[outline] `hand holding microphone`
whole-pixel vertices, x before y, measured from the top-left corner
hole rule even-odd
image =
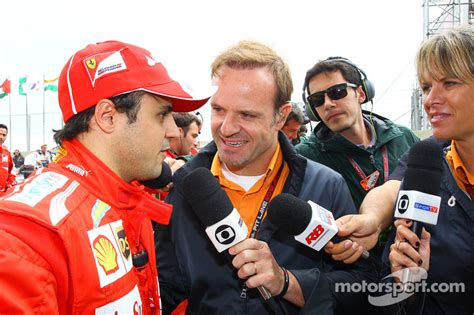
[[[410,229],[414,222],[400,219],[395,221],[396,233],[395,242],[390,247],[391,250],[389,255],[389,259],[391,263],[391,271],[392,273],[405,268],[420,267],[426,270],[429,270],[430,254],[430,233],[423,229],[420,239],[415,233],[413,233]]]
[[[395,211],[395,217],[402,220],[397,220],[396,224],[397,228],[397,232],[394,244],[391,247],[389,258],[393,270],[398,270],[407,267],[422,266],[427,270],[429,263],[429,233],[423,230],[423,225],[426,224],[436,225],[439,213],[441,200],[439,193],[441,181],[443,154],[440,146],[436,143],[428,140],[424,140],[414,144],[409,152],[406,169],[401,188],[398,195]],[[404,269],[401,281],[404,283],[412,282],[412,272],[408,269]]]
[[[281,230],[290,235],[294,235],[295,239],[299,242],[318,251],[322,249],[330,240],[340,240],[337,235],[338,228],[331,212],[318,205],[311,201],[306,202],[291,194],[282,193],[274,198],[270,203],[268,213],[268,219]],[[363,258],[368,258],[370,254],[366,250],[362,254]]]
[[[235,256],[232,262],[233,266],[237,269],[239,278],[246,279],[246,284],[248,288],[254,288],[265,287],[272,296],[277,296],[282,292],[285,285],[285,274],[283,269],[279,266],[269,248],[267,243],[254,239],[247,239],[230,248],[228,253]]]
[[[281,286],[283,275],[277,280],[277,274],[269,275],[269,268],[274,271],[276,263],[266,243],[253,239],[246,240],[248,231],[247,227],[241,218],[239,212],[233,206],[230,200],[225,192],[209,170],[205,168],[197,168],[186,176],[183,180],[183,192],[192,209],[205,228],[205,232],[216,249],[220,253],[232,247],[231,252],[236,255],[232,262],[235,267],[239,268],[238,273],[239,277],[247,280],[249,287],[256,287],[265,301],[275,310],[277,306],[271,296],[279,293],[277,287]],[[261,276],[261,272],[266,272]]]

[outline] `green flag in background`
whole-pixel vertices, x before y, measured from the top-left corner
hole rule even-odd
[[[21,77],[19,80],[19,94],[22,95],[26,96],[28,94],[25,92],[24,85],[25,85],[27,81],[27,77]]]
[[[48,80],[44,79],[44,90],[46,91],[50,90],[49,91],[57,92],[58,90],[58,86],[57,84],[58,78],[54,78],[56,79]]]

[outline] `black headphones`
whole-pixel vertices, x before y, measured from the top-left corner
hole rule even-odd
[[[364,71],[362,70],[349,60],[345,58],[339,57],[330,57],[321,62],[327,62],[334,61],[343,62],[347,64],[356,69],[359,75],[361,84],[366,97],[365,98],[362,103],[366,103],[373,100],[375,94],[375,90],[374,86],[371,81],[369,81]],[[319,121],[321,120],[317,112],[314,110],[312,108],[307,101],[307,93],[309,93],[309,82],[311,78],[308,78],[304,83],[302,96],[308,118],[314,121]]]

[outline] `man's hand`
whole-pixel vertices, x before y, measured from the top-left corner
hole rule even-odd
[[[283,271],[274,258],[269,248],[267,243],[254,239],[247,239],[229,249],[229,253],[235,256],[232,262],[233,266],[238,270],[238,275],[240,279],[246,279],[246,284],[248,288],[255,288],[259,286],[262,286],[269,290],[272,296],[278,295],[282,290],[284,285],[284,275]]]
[[[273,296],[279,295],[282,291],[284,286],[285,278],[284,272],[275,259],[269,248],[267,243],[254,239],[247,239],[229,249],[229,254],[235,255],[232,264],[238,271],[238,278],[246,280],[247,288],[255,288],[259,286],[265,287]],[[302,290],[295,276],[288,270],[289,280],[288,292],[283,297],[288,301],[299,307],[303,307],[305,302]]]
[[[331,254],[333,259],[339,261],[350,264],[358,260],[364,249],[369,250],[373,248],[377,243],[380,232],[380,223],[377,217],[373,214],[367,213],[368,214],[346,215],[336,220],[336,224],[338,225],[338,236],[348,238],[351,240],[345,240],[339,243],[329,242],[325,247],[325,251],[329,254]]]

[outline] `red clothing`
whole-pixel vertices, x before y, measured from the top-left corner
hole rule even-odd
[[[15,175],[11,173],[13,168],[13,160],[10,152],[7,148],[6,146],[2,145],[0,154],[1,154],[0,180],[0,192],[4,191],[8,188],[16,184],[16,179]]]
[[[40,243],[36,238],[30,241],[15,237],[15,231],[0,229],[0,313],[83,314],[145,314],[160,313],[161,307],[159,297],[153,235],[150,218],[163,224],[168,223],[172,207],[159,201],[145,193],[141,185],[126,183],[76,140],[64,142],[55,161],[37,175],[29,177],[25,182],[0,199],[0,220],[11,218],[31,222],[31,238],[37,237],[34,229],[48,230],[63,246],[64,253],[50,246],[39,251],[32,250]],[[57,268],[48,262],[48,258],[56,255],[67,263],[66,278],[54,272]],[[141,268],[134,267],[132,257],[143,250],[148,254],[148,262]]]

